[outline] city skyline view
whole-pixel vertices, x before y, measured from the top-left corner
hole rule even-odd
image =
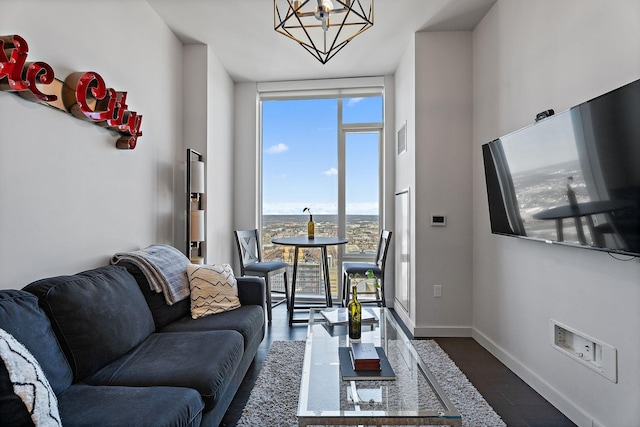
[[[346,245],[332,245],[327,248],[329,273],[332,295],[338,296],[341,281],[340,253],[351,255],[367,255],[371,258],[366,262],[372,262],[377,250],[379,235],[379,219],[377,215],[349,215],[345,234],[349,241]],[[308,215],[294,214],[290,215],[263,215],[261,241],[264,261],[283,261],[288,263],[290,267],[289,276],[291,278],[294,255],[293,247],[273,244],[272,239],[293,236],[306,236]],[[297,293],[309,295],[323,295],[323,277],[321,273],[321,251],[317,248],[302,248],[299,255],[299,274],[296,285]],[[314,216],[316,236],[337,236],[337,215],[318,215]],[[271,288],[278,291],[284,291],[283,283],[279,278],[275,278]],[[368,281],[363,280],[363,286]]]

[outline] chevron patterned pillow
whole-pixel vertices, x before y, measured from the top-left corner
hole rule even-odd
[[[187,269],[191,294],[191,314],[193,319],[236,309],[240,307],[240,302],[238,296],[237,283],[232,268],[229,264],[198,265],[188,264]]]
[[[14,394],[22,400],[35,426],[62,426],[58,409],[58,404],[56,396],[53,391],[38,362],[30,352],[7,331],[0,329],[0,363],[4,363],[7,372],[12,385]]]

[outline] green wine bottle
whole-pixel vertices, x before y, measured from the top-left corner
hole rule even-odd
[[[361,325],[362,307],[360,303],[357,298],[357,289],[356,285],[352,285],[352,298],[348,305],[348,328],[349,338],[352,340],[360,340],[361,336]]]
[[[314,239],[314,232],[315,226],[312,215],[310,214],[309,218],[308,227],[308,238],[310,239]]]

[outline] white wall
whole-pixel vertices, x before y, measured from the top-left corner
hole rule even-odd
[[[551,108],[560,111],[640,78],[640,3],[636,0],[619,0],[604,2],[597,0],[499,0],[473,34],[474,129],[473,134],[474,263],[473,308],[474,336],[580,426],[637,426],[640,418],[640,334],[640,264],[637,260],[622,262],[604,253],[496,236],[490,232],[480,145],[533,122],[536,113]],[[554,319],[618,348],[618,384],[613,383],[550,347],[549,320]]]
[[[208,128],[206,158],[207,162],[207,194],[206,198],[207,220],[207,263],[232,263],[236,251],[233,233],[234,227],[233,213],[234,195],[234,112],[234,83],[213,52],[208,47],[208,57],[207,118]]]
[[[182,61],[184,69],[182,110],[183,122],[183,138],[177,149],[176,158],[181,160],[179,168],[176,174],[176,189],[185,189],[183,192],[176,192],[176,221],[176,240],[181,243],[178,248],[188,256],[192,256],[187,250],[188,233],[186,229],[187,205],[186,196],[186,175],[187,161],[196,160],[195,156],[191,159],[187,159],[186,150],[192,149],[203,155],[203,162],[207,163],[208,117],[208,62],[209,50],[207,45],[201,44],[183,45]],[[210,212],[206,204],[208,199],[208,179],[205,183],[205,194],[203,194],[201,203],[206,215]],[[206,262],[210,262],[206,252],[208,247],[209,240],[207,235],[207,241],[201,243]],[[205,231],[210,223],[209,218],[205,218]],[[205,175],[210,169],[206,168]]]
[[[470,32],[418,32],[411,40],[396,72],[396,122],[398,128],[407,121],[407,152],[396,157],[396,192],[410,188],[412,266],[410,289],[410,308],[408,314],[397,308],[409,328],[417,336],[469,336],[471,332],[472,282],[472,217],[471,152],[469,148],[472,135],[472,41]],[[432,227],[429,220],[432,213],[446,215],[447,227]],[[442,285],[442,298],[434,298],[434,285]]]
[[[19,34],[25,38],[30,48],[28,60],[38,60],[51,64],[59,80],[72,72],[94,70],[102,76],[109,87],[127,92],[129,108],[143,115],[141,136],[136,150],[128,151],[115,149],[116,134],[51,108],[26,101],[9,92],[0,92],[0,288],[21,288],[33,280],[59,274],[70,274],[107,263],[115,252],[137,249],[155,243],[174,243],[174,170],[176,166],[175,147],[181,136],[181,86],[175,83],[182,80],[181,44],[145,1],[129,1],[125,8],[119,2],[32,1],[2,2],[0,9],[0,26],[2,34]]]
[[[183,103],[184,135],[177,158],[181,160],[179,173],[176,182],[178,204],[176,221],[179,225],[180,250],[186,247],[186,149],[191,148],[201,153],[206,164],[206,185],[203,202],[206,218],[206,242],[202,243],[207,263],[232,263],[235,247],[233,232],[233,177],[234,165],[233,161],[234,115],[234,83],[209,46],[201,44],[184,45],[183,60],[185,77],[183,82],[184,96]]]
[[[382,186],[383,197],[382,200],[383,207],[382,228],[395,231],[395,175],[396,141],[395,106],[395,79],[393,75],[386,75],[384,78],[384,127]],[[385,268],[385,276],[383,283],[385,294],[385,301],[388,307],[393,307],[395,298],[395,256],[397,235],[393,234],[388,252]]]
[[[394,155],[395,161],[395,189],[394,194],[409,189],[410,225],[410,230],[415,230],[415,169],[416,165],[415,158],[416,136],[415,132],[416,126],[415,122],[416,114],[416,43],[414,35],[409,41],[394,76],[395,90],[395,129],[396,135],[406,121],[406,132],[407,150],[399,155]],[[409,297],[409,303],[408,312],[404,310],[401,304],[394,303],[394,307],[403,320],[408,329],[413,331],[415,327],[415,256],[410,260],[410,283],[406,284],[402,282],[399,271],[395,278],[396,287],[401,286],[406,286],[406,293]],[[415,254],[415,239],[410,240],[410,254]],[[399,242],[400,235],[396,234],[394,241]],[[397,145],[397,135],[395,143]]]
[[[259,167],[258,148],[258,117],[257,113],[258,95],[256,83],[237,83],[235,87],[235,102],[234,106],[235,128],[234,151],[234,214],[234,229],[250,229],[257,228],[258,224],[257,214],[258,210]],[[240,268],[236,254],[236,269]]]
[[[471,154],[468,146],[472,136],[472,55],[471,32],[424,32],[416,34],[416,176],[415,203],[415,279],[417,308],[416,313],[416,336],[469,336],[471,322],[472,216]],[[446,214],[446,227],[432,227],[430,223],[432,213]],[[442,285],[442,298],[434,298],[434,285]]]

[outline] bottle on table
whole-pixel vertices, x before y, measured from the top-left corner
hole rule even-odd
[[[312,215],[310,213],[309,217],[309,221],[307,225],[308,229],[308,238],[310,239],[314,239],[315,226]]]
[[[348,328],[349,338],[352,340],[360,340],[361,336],[361,327],[362,307],[360,303],[357,298],[357,286],[353,284],[352,289],[352,298],[348,305]]]

